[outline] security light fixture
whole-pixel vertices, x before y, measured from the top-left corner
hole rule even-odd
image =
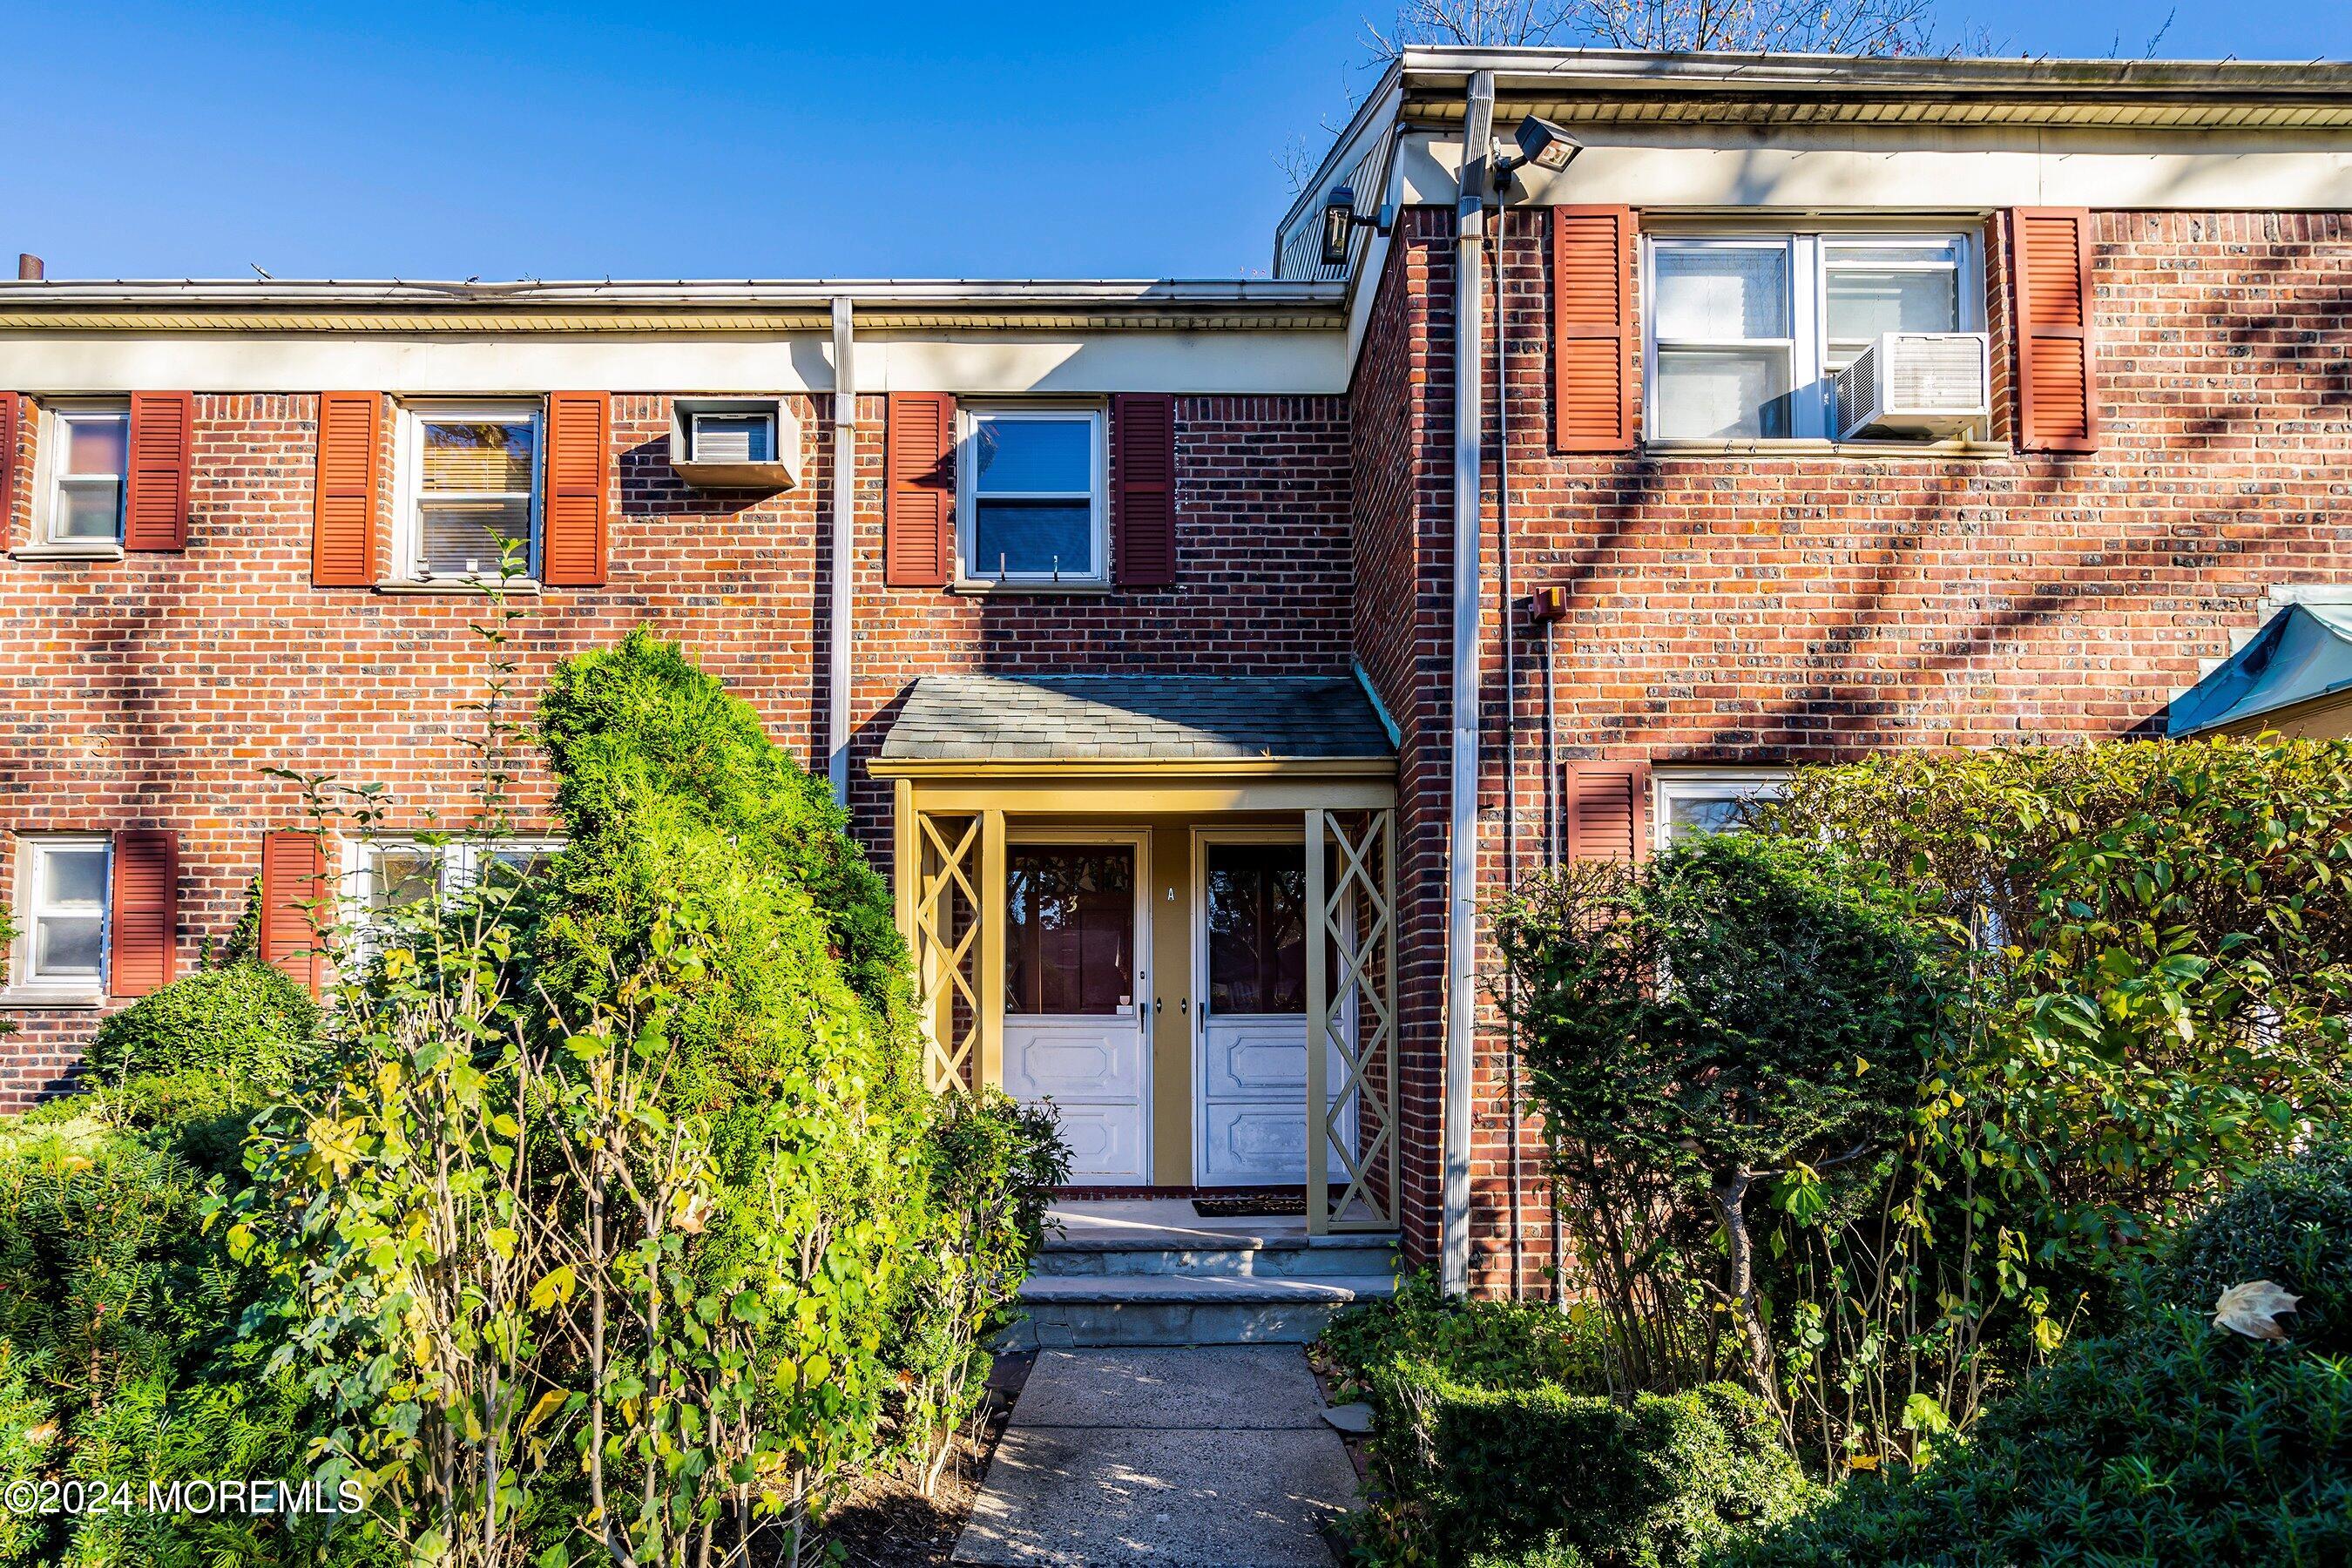
[[[1530,114],[1520,121],[1513,136],[1519,152],[1496,159],[1494,174],[1498,186],[1520,167],[1531,165],[1552,174],[1566,168],[1581,151],[1581,144],[1560,125]]]
[[[1385,207],[1375,216],[1366,216],[1356,212],[1353,187],[1344,183],[1330,189],[1324,205],[1320,262],[1326,267],[1345,266],[1352,231],[1357,226],[1370,226],[1382,235],[1391,231],[1391,212]]]

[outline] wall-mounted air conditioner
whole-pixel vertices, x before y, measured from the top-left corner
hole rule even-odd
[[[799,419],[782,398],[691,397],[673,400],[669,448],[671,467],[689,484],[697,487],[780,489],[797,487],[800,473],[802,437]]]
[[[1834,380],[1833,426],[1839,439],[1853,439],[1864,434],[1948,437],[1983,430],[1990,416],[1988,338],[1979,332],[1893,332],[1875,338]]]

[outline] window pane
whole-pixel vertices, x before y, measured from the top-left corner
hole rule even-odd
[[[1661,437],[1672,438],[1781,437],[1789,434],[1788,360],[1785,350],[1701,351],[1661,349],[1657,361],[1658,384],[1655,400]]]
[[[409,906],[437,892],[440,865],[438,855],[428,847],[382,847],[373,854],[365,901],[372,911],[386,912]]]
[[[1826,286],[1826,335],[1832,340],[1868,340],[1893,331],[1938,332],[1958,331],[1959,316],[1956,273],[1942,270],[1880,271],[1838,268],[1828,272]]]
[[[1014,501],[982,500],[974,502],[974,559],[966,564],[971,574],[982,578],[1012,574],[1087,577],[1097,570],[1092,559],[1093,521],[1089,501]]]
[[[1743,794],[1728,794],[1717,796],[1699,796],[1675,793],[1668,798],[1668,841],[1677,843],[1691,836],[1728,830],[1738,826],[1747,796]]]
[[[103,906],[106,897],[105,851],[95,847],[83,849],[50,849],[41,853],[43,873],[39,901],[45,908],[69,905]]]
[[[422,502],[418,508],[424,565],[434,574],[446,575],[498,574],[501,562],[500,540],[510,540],[528,546],[531,504],[525,497],[507,500]],[[516,563],[520,571],[530,569],[527,547]]]
[[[428,492],[471,491],[529,491],[534,467],[535,428],[530,419],[513,420],[431,420],[424,425],[423,489]]]
[[[1087,419],[982,419],[975,422],[972,437],[977,447],[974,466],[978,490],[983,493],[1026,492],[1090,493],[1092,489],[1092,421]]]
[[[37,923],[34,965],[37,975],[95,975],[100,973],[102,944],[102,919],[99,916],[43,917]]]
[[[56,505],[50,525],[52,538],[63,540],[113,540],[119,537],[121,488],[120,480],[62,479],[58,487]]]
[[[1655,248],[1654,267],[1658,295],[1656,336],[1661,339],[1721,341],[1786,337],[1790,331],[1789,255],[1785,248],[1661,244]]]
[[[769,417],[756,415],[702,415],[695,416],[692,446],[695,460],[708,462],[766,462],[774,460],[774,424]]]
[[[1906,264],[1940,264],[1957,267],[1959,248],[1955,242],[1938,241],[1914,245],[1875,245],[1832,244],[1826,247],[1827,261],[1832,267]]]
[[[1109,1016],[1127,1012],[1133,1003],[1134,851],[1126,846],[1097,847],[1013,847],[1007,856],[1006,1011],[1017,1014]]]
[[[1213,1013],[1275,1014],[1306,1011],[1305,945],[1306,903],[1303,849],[1298,845],[1210,846],[1207,867],[1209,999]]]
[[[65,422],[67,435],[64,473],[119,476],[127,472],[127,419],[118,416],[68,417]]]

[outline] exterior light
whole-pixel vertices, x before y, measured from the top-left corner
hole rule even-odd
[[[1343,184],[1332,188],[1327,196],[1323,210],[1321,260],[1325,267],[1345,266],[1353,228],[1360,221],[1354,210],[1354,193],[1350,185]]]
[[[1565,168],[1581,150],[1581,144],[1559,125],[1531,114],[1521,121],[1514,132],[1523,163],[1554,173]]]

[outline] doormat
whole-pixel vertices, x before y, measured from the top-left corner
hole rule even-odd
[[[1256,1194],[1212,1198],[1194,1198],[1192,1203],[1200,1217],[1257,1217],[1304,1216],[1307,1212],[1305,1194]]]

